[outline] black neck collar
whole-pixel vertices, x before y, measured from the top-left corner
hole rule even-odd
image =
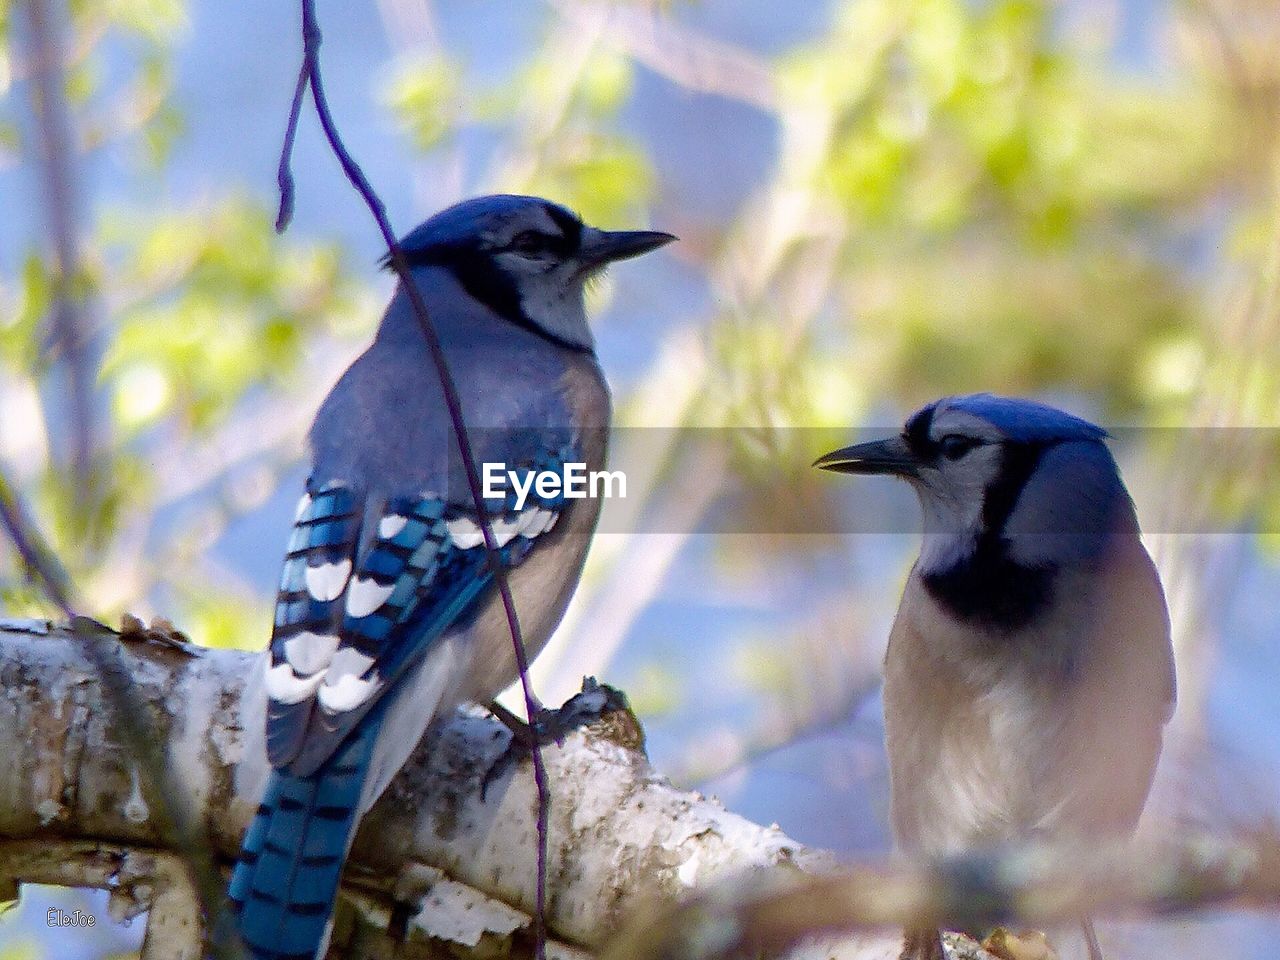
[[[1030,625],[1046,611],[1053,600],[1057,569],[1051,566],[1029,566],[1018,563],[1008,555],[1007,541],[979,539],[975,551],[945,570],[923,574],[924,587],[938,603],[959,620],[1003,631],[1013,631]]]
[[[947,569],[923,575],[924,585],[934,599],[958,619],[1003,631],[1011,631],[1027,626],[1036,620],[1052,603],[1056,568],[1050,565],[1032,567],[1012,559],[1004,529],[1026,484],[1046,449],[1044,445],[1005,443],[1002,449],[1002,462],[997,477],[984,492],[982,520],[983,531],[976,540],[973,550]]]

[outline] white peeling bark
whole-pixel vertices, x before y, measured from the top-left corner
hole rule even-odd
[[[412,934],[396,956],[427,956],[428,948],[415,931],[486,957],[511,940],[518,955],[527,949],[534,885],[536,795],[528,762],[514,763],[480,792],[485,775],[506,749],[511,735],[493,719],[476,713],[456,716],[423,743],[362,824],[345,876],[344,893],[358,908],[362,923],[352,923],[349,910],[338,916],[331,956],[356,943],[366,956],[390,955],[401,928]],[[599,687],[575,699],[576,707],[594,719],[544,751],[551,786],[548,897],[551,956],[584,957],[599,949],[637,904],[675,897],[691,887],[750,868],[794,872],[823,872],[833,864],[828,854],[803,848],[774,828],[758,826],[724,810],[715,800],[676,790],[648,765],[636,719]],[[63,883],[118,887],[100,864],[90,870],[76,851],[93,850],[124,858],[149,880],[127,884],[128,896],[146,904],[171,887],[174,860],[155,830],[130,754],[79,641],[42,621],[2,621],[0,625],[0,756],[8,761],[0,766],[0,884],[50,877],[50,859],[33,864],[30,842],[63,844]],[[165,642],[162,635],[135,633],[120,640],[121,659],[159,720],[154,735],[164,743],[177,781],[187,786],[192,811],[224,863],[234,858],[267,771],[260,726],[264,703],[256,655]],[[164,930],[150,931],[181,957],[191,936],[195,900],[184,888],[154,902]]]

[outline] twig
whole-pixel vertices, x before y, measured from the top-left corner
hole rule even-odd
[[[607,24],[604,35],[608,42],[654,72],[691,91],[716,95],[743,103],[769,113],[780,113],[781,99],[769,62],[755,54],[726,42],[709,37],[640,6],[613,5],[605,8]],[[574,0],[547,0],[565,22],[576,23],[596,14],[596,8],[605,6]]]
[[[291,154],[296,135],[303,98],[308,85],[309,75],[309,62],[304,52],[304,59],[300,69],[290,110],[277,173],[277,180],[280,196],[278,211],[274,226],[277,234],[282,234],[292,221],[295,199],[295,183],[291,168]]]
[[[849,691],[848,695],[838,704],[781,730],[764,727],[751,732],[743,743],[717,749],[715,758],[710,762],[701,762],[695,751],[690,751],[667,776],[677,787],[704,788],[709,783],[756,764],[792,747],[834,732],[852,721],[856,714],[879,689],[878,675],[874,680]],[[875,738],[878,743],[882,733],[876,729]]]
[[[197,828],[185,801],[187,793],[171,772],[163,741],[154,735],[154,722],[147,703],[134,689],[131,678],[118,659],[113,632],[96,621],[76,613],[69,576],[27,516],[6,476],[0,471],[0,520],[33,579],[66,619],[71,630],[81,640],[114,710],[121,737],[146,775],[138,779],[153,823],[160,838],[169,839],[183,858],[192,883],[197,892],[208,932],[214,930],[222,907],[223,882],[214,863],[207,836]],[[244,956],[236,944],[211,942],[212,955],[227,960],[238,960]]]
[[[1121,917],[1179,914],[1219,904],[1272,910],[1280,901],[1280,835],[1266,831],[1236,840],[1201,835],[1132,847],[1122,844],[1035,845],[1000,851],[966,854],[930,863],[903,862],[851,867],[824,877],[764,874],[715,884],[678,906],[656,908],[627,926],[603,954],[603,960],[722,960],[746,956],[779,956],[798,943],[867,929],[915,926],[982,929],[1015,919],[1038,927],[1073,922],[1083,915]]]
[[[72,610],[70,577],[56,557],[34,530],[26,518],[20,502],[6,475],[0,472],[0,519],[10,540],[19,554],[30,578],[38,583],[43,592],[64,614],[70,622],[75,616]]]
[[[484,541],[488,563],[500,595],[512,639],[527,714],[533,722],[542,709],[533,692],[529,677],[529,666],[516,610],[491,524],[457,388],[422,294],[417,286],[386,214],[385,205],[345,146],[338,131],[325,96],[319,62],[319,50],[322,38],[313,0],[302,0],[303,61],[298,90],[303,87],[302,76],[306,77],[325,137],[353,187],[357,190],[375,220],[389,252],[389,262],[404,287],[435,366]],[[538,845],[534,919],[535,956],[540,960],[545,957],[546,924],[545,915],[549,788],[540,746],[535,741],[531,753],[538,798]],[[280,165],[287,169],[296,132],[296,116],[291,117]],[[285,197],[282,193],[280,218],[286,222]]]
[[[57,20],[46,0],[30,0],[25,4],[31,47],[32,69],[31,102],[39,133],[40,165],[48,226],[52,238],[55,268],[54,293],[48,340],[54,347],[56,359],[67,372],[71,428],[70,461],[79,503],[89,503],[94,436],[93,394],[96,365],[91,354],[92,345],[77,284],[81,267],[75,227],[75,188],[71,162],[75,152],[62,86],[61,67],[62,59],[56,31]]]

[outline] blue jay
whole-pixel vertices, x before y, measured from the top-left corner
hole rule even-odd
[[[311,960],[325,950],[339,876],[361,816],[394,777],[432,720],[464,700],[486,702],[518,676],[514,651],[434,365],[403,287],[395,293],[371,347],[350,366],[324,401],[309,434],[312,467],[283,563],[271,642],[265,658],[267,755],[273,769],[229,886],[239,932],[254,957],[260,960]],[[554,630],[576,585],[599,510],[599,500],[568,498],[552,484],[530,486],[533,475],[583,462],[590,471],[603,466],[611,403],[584,311],[584,283],[610,263],[651,251],[675,238],[653,231],[606,232],[585,225],[567,209],[541,199],[503,194],[472,199],[441,212],[412,231],[401,244],[456,380],[478,467],[495,462],[516,475],[499,497],[485,499],[531,660]]]
[[[1176,692],[1166,601],[1154,566],[1141,543],[1135,510],[1099,427],[1043,404],[978,393],[939,400],[914,413],[899,436],[844,448],[820,458],[814,466],[848,474],[888,474],[911,484],[924,511],[923,541],[892,628],[885,663],[884,708],[894,838],[900,850],[912,855],[945,856],[972,848],[1033,839],[1084,840],[1131,834],[1147,797]],[[911,960],[942,960],[938,930],[908,930],[902,957]],[[1091,923],[1084,921],[1091,958],[1101,957]]]

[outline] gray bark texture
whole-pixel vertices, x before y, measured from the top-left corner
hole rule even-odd
[[[79,637],[44,621],[8,620],[0,622],[0,834],[0,900],[14,893],[21,881],[109,888],[116,918],[150,910],[144,957],[195,958],[202,952],[199,910],[178,850],[160,832],[145,798],[148,772],[139,768]],[[527,759],[501,767],[482,794],[482,782],[509,745],[510,733],[486,714],[460,713],[427,738],[362,824],[346,871],[330,957],[528,956],[534,888],[536,793]],[[652,769],[644,755],[642,730],[615,691],[588,683],[571,704],[586,719],[544,752],[551,783],[548,895],[549,957],[582,957],[597,954],[637,905],[662,902],[737,873],[821,874],[835,865],[829,855],[797,845],[775,827],[762,827],[726,811],[716,800],[675,789]],[[264,704],[258,655],[197,647],[162,629],[143,630],[135,621],[113,644],[118,663],[151,711],[147,729],[164,748],[174,782],[185,785],[188,816],[202,826],[219,864],[230,867],[268,771],[261,732]],[[892,939],[882,938],[875,955],[893,956]]]

